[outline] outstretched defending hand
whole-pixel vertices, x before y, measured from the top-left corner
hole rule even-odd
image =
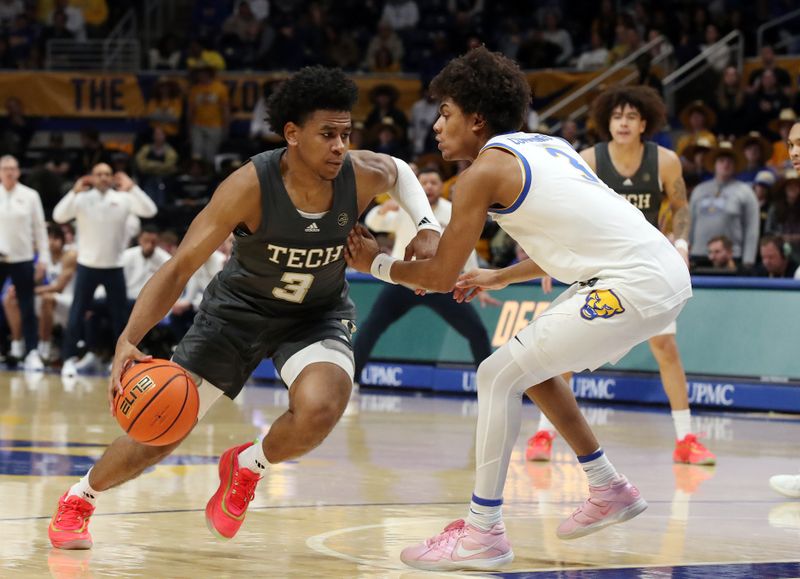
[[[375,257],[380,252],[379,247],[377,242],[367,228],[358,223],[350,232],[345,249],[345,259],[348,266],[362,273],[370,273],[372,263]]]
[[[112,417],[115,416],[115,406],[114,401],[116,396],[123,393],[120,379],[122,374],[135,362],[152,360],[152,356],[146,355],[130,342],[121,336],[117,343],[113,361],[108,392],[108,397],[109,409]]]
[[[465,302],[470,302],[482,292],[485,290],[505,288],[508,284],[500,280],[498,274],[499,270],[479,269],[474,269],[460,275],[458,279],[455,287],[453,291],[454,298],[459,303]]]

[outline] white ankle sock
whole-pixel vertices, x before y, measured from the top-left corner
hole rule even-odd
[[[494,525],[502,521],[502,499],[492,500],[483,500],[473,494],[467,519],[467,523],[482,530],[487,531]]]
[[[590,486],[602,486],[608,484],[619,475],[613,465],[608,459],[600,447],[598,450],[587,456],[579,456],[578,459],[587,476],[588,480]]]
[[[37,349],[42,359],[46,360],[50,358],[51,350],[51,341],[39,341]]]
[[[269,463],[264,453],[263,448],[262,439],[260,436],[251,446],[239,453],[238,460],[240,468],[247,468],[253,472],[258,474],[263,475]]]
[[[9,352],[12,357],[20,359],[25,356],[25,344],[24,340],[12,340],[11,345],[10,352]]]
[[[691,409],[684,409],[686,410],[672,411],[671,414],[673,419],[677,440],[681,440],[688,434],[692,432],[691,417]]]
[[[100,493],[92,488],[89,483],[89,477],[90,469],[82,479],[71,487],[68,492],[68,496],[73,495],[85,500],[94,506]]]
[[[547,430],[545,431],[555,432],[556,430],[554,426],[544,413],[540,411],[540,417],[539,422],[538,431],[542,431]]]

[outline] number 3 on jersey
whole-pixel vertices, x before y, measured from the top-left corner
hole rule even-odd
[[[276,287],[271,291],[274,297],[294,303],[302,303],[314,280],[314,275],[307,273],[284,273],[281,278],[281,282],[287,285],[281,288]]]
[[[567,159],[573,167],[577,169],[583,173],[583,177],[588,180],[596,183],[600,180],[588,170],[577,156],[568,153],[559,149],[551,147],[546,147],[546,151],[554,157],[563,157]]]

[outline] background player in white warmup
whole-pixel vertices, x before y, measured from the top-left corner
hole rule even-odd
[[[473,161],[461,177],[450,223],[433,258],[404,263],[379,252],[377,244],[363,227],[350,234],[346,256],[350,265],[387,282],[449,293],[458,282],[457,298],[470,299],[480,291],[546,275],[574,284],[543,314],[482,363],[477,372],[479,407],[476,448],[476,480],[468,518],[449,524],[441,534],[401,552],[403,562],[422,569],[494,569],[514,559],[501,517],[502,495],[510,456],[520,429],[522,396],[526,390],[562,433],[577,455],[589,479],[591,497],[557,528],[560,538],[576,538],[635,516],[647,508],[637,489],[614,469],[578,409],[573,395],[559,374],[593,368],[622,357],[633,346],[653,336],[674,320],[691,294],[690,274],[679,252],[630,203],[603,184],[566,141],[544,135],[519,133],[530,99],[530,87],[516,64],[505,56],[480,47],[450,62],[431,83],[432,92],[440,101],[440,116],[434,127],[444,159]],[[502,270],[474,270],[459,277],[459,273],[481,232],[487,210],[531,258]]]

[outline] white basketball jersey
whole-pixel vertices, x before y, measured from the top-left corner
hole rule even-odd
[[[64,267],[60,259],[58,262],[48,265],[47,270],[47,276],[49,283],[53,283],[61,274]],[[60,293],[65,296],[72,296],[74,292],[75,276],[74,274],[68,283]]]
[[[603,183],[567,142],[560,138],[522,132],[494,136],[482,149],[497,148],[513,154],[518,160],[523,176],[523,187],[514,203],[508,208],[490,208],[491,216],[547,274],[565,283],[586,282],[596,278],[593,288],[616,290],[645,316],[654,315],[671,309],[691,297],[691,283],[688,270],[682,258],[665,236],[650,224],[638,209]]]

